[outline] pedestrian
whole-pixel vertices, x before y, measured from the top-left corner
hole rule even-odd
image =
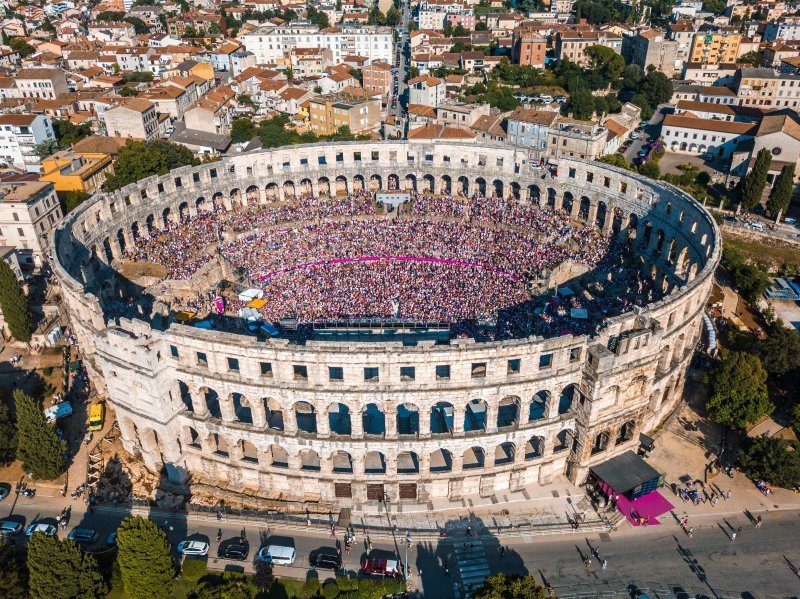
[[[727,500],[731,499],[732,493],[733,492],[729,489],[726,494],[726,500]]]
[[[468,525],[466,529],[466,535],[471,537],[472,535],[471,526]]]
[[[760,528],[763,522],[762,516],[760,515],[759,515],[756,522],[755,526],[756,528]]]
[[[731,535],[731,542],[735,542],[737,536],[737,532],[732,532]]]
[[[450,575],[449,571],[449,567],[446,565],[445,564],[444,571],[445,571],[445,575],[449,577]]]
[[[604,571],[606,570],[607,566],[607,560],[605,559],[603,559],[601,565],[601,570]]]
[[[591,565],[591,559],[588,555],[584,560],[584,564],[587,570]]]
[[[309,516],[307,519],[307,528],[310,527],[311,523],[311,519]]]
[[[688,537],[691,538],[692,538],[693,534],[693,528],[691,527],[689,527],[687,533]]]

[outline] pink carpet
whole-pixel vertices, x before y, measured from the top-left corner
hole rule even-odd
[[[659,491],[654,491],[646,495],[632,500],[621,494],[617,501],[617,509],[628,521],[632,526],[640,526],[639,518],[646,518],[647,525],[658,525],[662,523],[657,518],[675,508],[674,505],[661,495]],[[614,492],[602,483],[600,483],[601,488],[613,498]]]

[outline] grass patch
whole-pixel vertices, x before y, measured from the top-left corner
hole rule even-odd
[[[796,271],[800,260],[800,250],[797,245],[791,244],[785,241],[776,240],[765,238],[759,241],[737,237],[732,237],[726,228],[723,242],[725,247],[734,250],[743,256],[748,262],[765,266],[769,272],[774,273],[784,270],[787,266]]]

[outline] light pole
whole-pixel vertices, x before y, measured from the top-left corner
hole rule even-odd
[[[408,560],[408,552],[412,542],[411,538],[410,531],[407,530],[405,539],[406,541],[405,556],[404,567],[405,579],[407,582],[409,573]]]

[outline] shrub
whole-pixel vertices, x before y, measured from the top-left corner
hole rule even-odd
[[[187,559],[183,561],[182,570],[182,577],[187,580],[192,581],[197,581],[207,572],[207,564],[205,560],[199,559]]]
[[[330,581],[324,584],[322,588],[322,595],[327,599],[334,599],[339,596],[340,590],[336,582]]]
[[[315,596],[319,591],[320,587],[320,583],[318,578],[309,575],[304,585],[304,592],[309,596]]]

